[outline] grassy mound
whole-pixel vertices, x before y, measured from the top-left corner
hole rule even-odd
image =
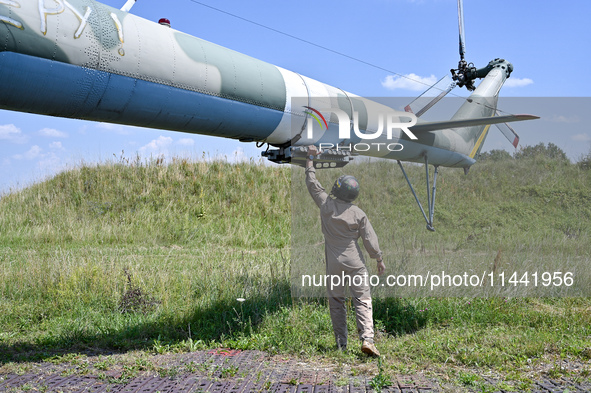
[[[317,211],[305,189],[301,168],[177,160],[167,165],[157,162],[120,162],[77,168],[21,191],[2,196],[0,208],[0,364],[46,358],[57,351],[108,350],[186,351],[217,346],[311,355],[327,355],[361,364],[354,347],[344,354],[335,352],[330,319],[324,299],[296,299],[290,294],[290,269],[292,228],[296,237],[304,234],[323,247]],[[437,233],[428,233],[402,175],[391,161],[347,166],[344,170],[357,176],[363,188],[358,204],[367,212],[385,249],[388,267],[398,268],[415,264],[481,260],[510,266],[516,261],[566,259],[587,263],[591,254],[591,173],[576,165],[545,159],[478,163],[466,177],[461,171],[443,168],[438,187],[435,219]],[[427,367],[446,369],[456,367],[488,367],[499,370],[525,370],[532,363],[570,358],[585,364],[579,374],[589,372],[591,303],[587,298],[487,298],[475,299],[455,298],[397,298],[375,299],[374,314],[386,371],[406,372]],[[317,174],[327,189],[343,170],[328,170]],[[422,167],[407,168],[420,193]],[[355,338],[354,316],[349,314],[351,341]]]

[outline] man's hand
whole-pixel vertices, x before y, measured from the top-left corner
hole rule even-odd
[[[383,261],[384,260],[382,260],[377,263],[377,267],[378,275],[381,276],[385,271],[385,265]]]
[[[318,149],[315,145],[312,145],[308,146],[308,151],[307,149],[308,155],[314,155],[314,156],[318,155],[319,152]]]

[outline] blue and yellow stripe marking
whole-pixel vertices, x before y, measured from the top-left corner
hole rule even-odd
[[[474,158],[480,147],[484,141],[491,125],[487,125],[484,129],[477,141],[470,154],[469,155],[470,158]]]

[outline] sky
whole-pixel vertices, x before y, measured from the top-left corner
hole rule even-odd
[[[295,2],[252,0],[177,0],[173,1],[139,0],[130,12],[153,21],[166,17],[176,29],[365,97],[409,97],[409,102],[426,88],[424,84],[411,83],[401,74],[428,84],[447,74],[458,62],[458,32],[456,0],[302,0]],[[543,117],[538,121],[514,123],[515,130],[521,135],[521,146],[552,142],[562,148],[573,162],[591,150],[589,81],[584,72],[591,59],[588,44],[591,40],[591,30],[587,27],[587,19],[591,12],[591,2],[584,0],[566,2],[522,0],[465,0],[466,59],[480,67],[497,57],[507,58],[516,69],[502,91],[499,109],[511,113],[530,113]],[[225,157],[230,161],[260,158],[260,150],[254,144],[213,137],[5,111],[0,111],[0,194],[24,187],[67,169],[85,164],[137,157],[185,157],[195,159]],[[501,148],[511,151],[512,147],[498,132],[492,132],[484,146],[484,151]],[[104,0],[105,4],[120,8],[126,0]],[[442,120],[451,115],[435,111],[429,115],[444,117],[430,120]],[[273,31],[243,20],[253,21],[278,31]],[[457,89],[452,93],[467,96],[466,91]],[[286,35],[297,36],[307,43]]]

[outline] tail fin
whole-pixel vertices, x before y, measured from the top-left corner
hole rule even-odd
[[[511,64],[505,60],[498,60],[491,70],[487,74],[475,90],[454,115],[451,120],[461,120],[477,118],[486,118],[495,116],[498,100],[498,95],[502,86],[513,68]],[[479,125],[461,128],[455,130],[459,136],[461,136],[466,143],[461,153],[465,154],[474,159],[479,154],[490,128],[490,124],[485,125]]]

